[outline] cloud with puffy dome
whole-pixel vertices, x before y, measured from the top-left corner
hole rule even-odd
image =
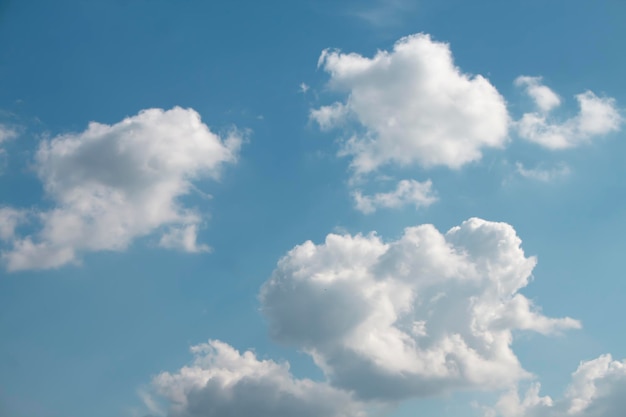
[[[463,73],[455,64],[448,44],[435,41],[426,33],[401,38],[394,46],[392,51],[380,51],[372,58],[353,53],[327,50],[322,53],[318,64],[331,76],[327,86],[332,90],[345,94],[345,100],[311,110],[311,117],[324,130],[351,125],[356,126],[342,145],[341,154],[350,157],[353,170],[358,174],[366,174],[391,163],[403,165],[417,164],[425,167],[442,166],[457,168],[481,158],[483,148],[503,148],[508,138],[509,117],[505,100],[493,85],[483,76]]]
[[[496,389],[505,386],[514,387],[517,382],[531,376],[521,365],[511,347],[514,331],[526,331],[549,335],[580,327],[580,322],[571,318],[551,318],[543,315],[538,307],[520,292],[530,281],[536,258],[524,255],[519,237],[510,225],[472,218],[442,234],[431,225],[408,227],[399,239],[386,242],[374,233],[366,235],[328,235],[324,243],[318,244],[308,241],[292,249],[279,263],[271,278],[263,287],[260,294],[262,311],[268,321],[271,335],[276,341],[309,353],[334,386],[355,392],[359,398],[388,401],[433,395],[457,389]]]

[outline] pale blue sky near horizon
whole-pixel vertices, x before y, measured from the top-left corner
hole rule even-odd
[[[513,83],[519,75],[538,76],[563,99],[557,115],[568,118],[577,112],[575,95],[590,90],[602,97],[613,97],[620,112],[626,107],[625,69],[626,3],[620,0],[522,1],[296,1],[102,0],[84,1],[0,0],[0,123],[17,131],[15,137],[1,142],[0,206],[43,210],[54,206],[35,174],[33,158],[40,140],[85,130],[91,121],[112,125],[147,108],[193,108],[213,132],[224,133],[235,127],[249,130],[236,163],[225,166],[219,181],[199,180],[193,184],[211,199],[194,192],[182,199],[204,215],[197,241],[211,246],[211,253],[188,254],[159,248],[153,235],[135,238],[126,250],[81,252],[80,262],[51,269],[11,272],[0,269],[0,415],[10,417],[133,417],[131,409],[143,409],[138,393],[160,371],[174,372],[190,361],[189,347],[216,338],[240,350],[254,349],[261,358],[289,362],[294,376],[323,380],[323,374],[306,354],[271,340],[257,297],[261,286],[269,279],[279,259],[296,245],[309,240],[319,244],[331,232],[364,233],[375,231],[386,240],[398,239],[405,227],[431,223],[442,233],[472,216],[511,224],[522,240],[525,253],[539,257],[531,284],[521,291],[551,317],[572,317],[581,321],[583,328],[548,337],[536,334],[516,336],[513,348],[524,368],[538,376],[544,393],[560,397],[578,363],[610,352],[616,360],[626,357],[624,254],[626,250],[626,143],[623,131],[612,132],[577,148],[553,151],[511,135],[505,149],[485,149],[482,158],[458,169],[412,167],[387,169],[385,173],[396,178],[432,179],[439,201],[418,210],[411,206],[365,214],[355,210],[350,195],[350,158],[337,157],[339,132],[321,130],[309,117],[311,110],[338,100],[341,94],[328,88],[329,74],[317,66],[319,56],[327,47],[371,57],[379,50],[391,50],[398,38],[424,32],[437,41],[449,43],[456,64],[464,73],[484,75],[505,98],[512,118],[517,119],[533,105]],[[459,392],[449,398],[413,399],[388,412],[388,416],[474,416],[470,393]],[[516,162],[529,168],[568,165],[569,175],[540,182],[518,174]]]

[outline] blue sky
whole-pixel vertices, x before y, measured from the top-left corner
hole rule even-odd
[[[73,1],[0,0],[0,414],[9,417],[50,417],[371,416],[619,416],[626,390],[623,259],[626,224],[626,171],[624,53],[626,6],[622,1],[328,1],[220,2],[151,0]]]

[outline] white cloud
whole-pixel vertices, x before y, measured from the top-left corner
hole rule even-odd
[[[161,416],[165,416],[166,412],[163,410],[162,406],[159,402],[152,394],[149,390],[143,389],[138,390],[138,395],[140,398],[142,403],[149,413],[147,416],[145,414],[142,410],[136,409],[133,410],[133,417],[145,417]]]
[[[8,207],[0,207],[0,241],[12,241],[15,237],[15,231],[18,225],[25,222],[27,219],[27,213],[23,211],[18,210]]]
[[[322,130],[326,131],[338,126],[347,118],[349,111],[345,105],[336,102],[331,105],[323,106],[318,109],[312,110],[310,114],[311,118],[316,121]]]
[[[369,24],[378,27],[396,25],[411,12],[415,9],[415,2],[408,0],[375,0],[367,2],[360,1],[357,8],[348,13],[353,16],[360,19]]]
[[[34,235],[15,239],[12,248],[1,255],[9,270],[54,268],[77,260],[82,251],[123,250],[137,238],[157,233],[162,234],[160,246],[178,248],[192,252],[205,251],[208,246],[196,244],[196,232],[202,221],[200,214],[192,208],[184,206],[178,199],[193,191],[192,181],[206,178],[217,179],[224,163],[235,163],[242,140],[241,134],[234,131],[224,140],[209,130],[195,110],[176,107],[170,110],[150,109],[111,125],[92,122],[84,132],[62,135],[41,143],[35,158],[36,168],[47,195],[54,204],[54,208],[36,213],[43,227]]]
[[[539,181],[546,182],[550,182],[560,178],[567,177],[570,173],[570,169],[565,163],[561,163],[554,167],[549,169],[538,167],[530,169],[525,167],[522,163],[517,162],[516,165],[517,172],[523,177]]]
[[[357,175],[367,173],[394,162],[402,165],[417,164],[427,167],[441,165],[456,168],[481,158],[481,149],[489,147],[503,147],[507,139],[509,118],[504,99],[486,78],[462,73],[454,64],[449,44],[434,41],[425,33],[399,39],[391,52],[380,51],[371,59],[355,53],[348,54],[327,50],[322,53],[319,63],[330,76],[329,89],[347,94],[345,102],[339,102],[313,110],[310,116],[324,129],[347,125],[351,121],[357,122],[352,137],[343,143],[341,154],[352,157],[352,167]]]
[[[498,416],[507,417],[526,417],[528,413],[532,413],[535,410],[545,410],[553,407],[553,402],[551,398],[547,396],[543,397],[539,394],[541,385],[538,383],[532,383],[528,390],[527,390],[523,399],[520,398],[516,390],[513,389],[502,396],[494,408],[485,408],[485,417],[494,417]]]
[[[503,395],[495,407],[488,410],[487,415],[507,417],[622,417],[626,408],[626,361],[614,361],[610,355],[603,355],[593,360],[582,362],[576,371],[572,375],[572,380],[563,397],[557,400],[539,396],[539,384],[533,384],[521,401],[515,389]]]
[[[247,351],[242,354],[227,344],[217,341],[192,347],[195,360],[190,366],[186,366],[173,374],[165,372],[154,378],[153,384],[159,395],[168,401],[170,405],[168,416],[174,417],[355,417],[363,415],[358,404],[346,392],[333,388],[326,384],[306,379],[296,379],[291,374],[287,363],[280,364],[269,360],[258,360],[253,352]],[[152,409],[157,408],[151,399]]]
[[[7,140],[15,138],[17,135],[17,131],[14,129],[7,126],[3,124],[0,124],[0,144],[1,144]]]
[[[7,158],[6,151],[1,147],[4,142],[11,139],[15,138],[17,135],[17,130],[9,127],[3,124],[0,124],[0,175],[3,174],[7,164]]]
[[[304,94],[308,92],[307,91],[311,88],[306,83],[302,82],[299,86],[299,91]]]
[[[546,86],[542,84],[542,77],[519,76],[515,81],[515,85],[519,87],[524,87],[527,94],[533,99],[540,110],[547,112],[559,106],[561,103],[559,96]]]
[[[317,245],[309,241],[292,249],[279,263],[270,280],[261,288],[260,301],[274,339],[309,353],[335,386],[352,390],[361,398],[387,400],[436,394],[457,388],[499,389],[528,376],[511,348],[514,330],[534,331],[543,334],[552,334],[563,329],[580,327],[580,323],[570,318],[555,319],[546,317],[519,291],[528,284],[537,259],[525,256],[514,229],[506,223],[495,223],[473,218],[441,235],[431,224],[408,228],[398,240],[386,243],[374,234],[350,236],[329,234],[323,244]]]
[[[595,137],[603,135],[620,130],[623,120],[613,98],[599,97],[590,91],[576,95],[580,110],[577,115],[562,122],[555,122],[549,113],[561,104],[558,96],[547,87],[541,84],[541,78],[521,76],[516,81],[516,85],[525,87],[526,91],[537,104],[539,111],[525,114],[516,123],[518,133],[521,137],[550,149],[562,149],[575,147],[589,142]]]
[[[210,252],[210,247],[205,244],[198,244],[196,240],[198,226],[195,223],[181,227],[171,227],[169,231],[163,234],[159,242],[160,247],[172,249],[179,249],[191,253]]]
[[[434,194],[431,181],[419,182],[415,180],[400,180],[395,190],[385,193],[377,193],[373,195],[364,195],[358,190],[353,192],[356,209],[366,214],[375,212],[379,207],[390,208],[400,208],[406,205],[413,204],[416,209],[428,206],[437,201],[437,197]]]

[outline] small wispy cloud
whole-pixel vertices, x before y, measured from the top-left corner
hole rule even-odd
[[[428,180],[424,182],[419,182],[415,180],[401,180],[397,185],[396,189],[385,193],[379,193],[372,195],[364,195],[358,190],[353,193],[353,197],[355,202],[355,208],[365,214],[369,214],[374,212],[379,208],[388,208],[395,209],[403,207],[407,205],[414,205],[416,209],[423,207],[427,207],[438,200],[432,188],[432,182]]]
[[[0,124],[0,143],[1,143],[7,140],[15,138],[17,135],[17,130],[3,124]]]
[[[538,144],[546,148],[554,150],[572,148],[588,143],[597,138],[621,130],[624,119],[613,97],[600,97],[589,90],[575,96],[580,108],[577,115],[563,121],[558,121],[551,115],[552,111],[561,105],[561,101],[558,95],[542,83],[541,77],[520,76],[516,80],[514,85],[525,89],[526,94],[534,101],[538,111],[525,113],[519,121],[515,122],[515,126],[521,138]]]
[[[162,406],[158,402],[151,394],[151,393],[144,389],[140,389],[138,392],[140,398],[145,407],[149,412],[149,417],[156,416],[161,417],[166,415]]]
[[[353,16],[360,19],[365,22],[374,26],[388,26],[398,24],[407,14],[415,9],[415,3],[407,0],[376,0],[364,5],[360,2],[358,8],[355,7],[350,13]]]
[[[571,171],[568,165],[562,162],[551,168],[544,168],[539,166],[535,168],[526,168],[521,162],[516,162],[516,172],[523,177],[544,182],[549,182],[569,176]]]
[[[561,101],[558,95],[548,87],[542,84],[542,77],[520,76],[513,82],[517,87],[524,88],[527,95],[531,97],[539,109],[544,112],[548,112],[561,104]]]
[[[18,136],[17,130],[6,125],[0,123],[0,175],[3,174],[8,163],[7,153],[2,147],[3,142],[5,142]]]

